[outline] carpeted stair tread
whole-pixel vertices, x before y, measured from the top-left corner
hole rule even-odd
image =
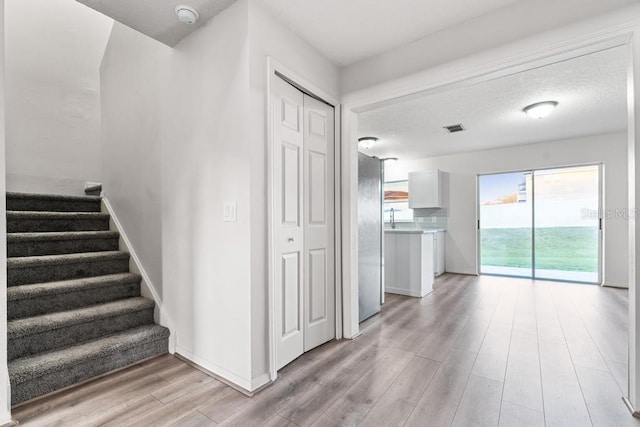
[[[7,219],[62,219],[66,220],[73,219],[109,219],[109,214],[97,212],[66,212],[44,211],[11,211],[7,210]]]
[[[128,273],[120,273],[100,276],[54,282],[32,284],[7,287],[7,320],[12,320],[52,313],[61,312],[122,299],[140,296],[141,276],[136,274]]]
[[[77,195],[57,195],[53,194],[33,193],[10,192],[6,192],[7,199],[18,199],[41,200],[52,200],[72,202],[76,201],[97,202],[101,202],[101,197],[97,196]]]
[[[100,358],[146,343],[168,339],[169,332],[167,328],[154,324],[149,324],[102,337],[79,344],[13,360],[8,363],[8,369],[12,387],[56,371],[62,371],[87,362],[92,362],[99,367]]]
[[[142,276],[131,273],[119,273],[108,275],[76,279],[63,281],[32,284],[10,287],[7,290],[7,298],[8,302],[17,301],[25,299],[32,299],[46,296],[64,294],[100,288],[114,284],[139,282]]]
[[[34,242],[58,240],[73,240],[96,239],[110,239],[119,237],[119,233],[116,231],[72,231],[67,232],[33,232],[11,233],[7,234],[7,243],[22,242]]]
[[[109,230],[109,214],[97,212],[64,212],[42,211],[15,211],[7,210],[7,233],[36,232],[87,231],[105,231]]]
[[[9,340],[17,338],[80,324],[88,323],[100,319],[113,317],[132,312],[153,309],[155,304],[152,300],[142,297],[135,297],[121,300],[68,311],[14,320],[8,322],[7,331],[7,336]]]
[[[73,211],[100,212],[101,208],[101,198],[97,196],[54,195],[30,193],[16,193],[8,192],[6,196],[7,210],[32,211],[42,211],[46,210],[61,211]]]
[[[13,286],[77,279],[81,278],[128,272],[129,268],[129,253],[120,251],[104,251],[102,252],[94,252],[24,257],[13,257],[7,259],[7,286]]]
[[[7,233],[7,249],[9,257],[24,257],[89,252],[114,251],[118,249],[119,241],[119,233],[115,231],[68,231],[64,232]]]
[[[73,264],[84,262],[98,262],[107,260],[128,259],[130,255],[126,252],[120,251],[106,251],[104,252],[81,253],[71,254],[49,255],[29,257],[15,257],[7,259],[7,265],[8,269],[22,269],[43,266]]]

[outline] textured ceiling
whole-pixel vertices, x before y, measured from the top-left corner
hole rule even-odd
[[[360,0],[323,0],[319,1],[283,0],[262,0],[269,10],[292,30],[304,38],[324,55],[339,65],[346,65],[421,38],[438,31],[499,8],[523,0],[386,0],[382,1]]]
[[[189,34],[207,22],[216,15],[236,1],[237,0],[188,0],[184,3],[179,0],[77,0],[109,17],[157,40],[172,47]],[[186,4],[194,8],[199,12],[200,18],[196,24],[188,25],[181,23],[176,16],[175,7],[181,4]]]
[[[359,135],[381,137],[380,145],[364,152],[381,157],[418,158],[570,138],[626,130],[626,48],[619,47],[467,87],[453,89],[435,94],[401,99],[396,103],[359,115]],[[540,120],[533,120],[521,111],[527,105],[546,100],[554,100],[560,103],[552,115]],[[462,123],[467,131],[448,135],[442,126]]]

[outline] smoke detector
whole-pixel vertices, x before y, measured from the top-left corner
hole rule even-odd
[[[195,24],[199,18],[199,14],[196,9],[189,6],[184,5],[180,5],[174,8],[180,22],[190,25]]]

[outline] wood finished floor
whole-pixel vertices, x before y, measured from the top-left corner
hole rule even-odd
[[[437,280],[434,292],[421,300],[388,294],[382,313],[364,322],[362,336],[350,341],[331,342],[299,358],[280,372],[280,380],[251,399],[171,356],[167,355],[13,410],[14,419],[27,426],[195,426],[232,425],[242,426],[351,425],[376,426],[589,426],[640,426],[629,414],[621,399],[627,386],[627,291],[599,287],[504,278],[445,275]]]

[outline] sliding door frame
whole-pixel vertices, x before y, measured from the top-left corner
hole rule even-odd
[[[570,283],[589,284],[602,286],[604,282],[604,241],[605,225],[603,216],[604,196],[604,164],[601,162],[586,163],[555,166],[548,166],[536,168],[529,168],[495,172],[481,173],[476,175],[476,210],[477,274],[483,275],[520,278],[536,280],[540,280]],[[536,220],[535,173],[540,171],[583,167],[598,166],[598,257],[597,278],[597,282],[588,282],[556,279],[540,278],[536,277]],[[480,178],[484,176],[498,175],[510,173],[531,173],[531,192],[532,196],[531,211],[531,274],[528,276],[518,276],[506,274],[490,273],[482,273],[482,252],[481,231]]]

